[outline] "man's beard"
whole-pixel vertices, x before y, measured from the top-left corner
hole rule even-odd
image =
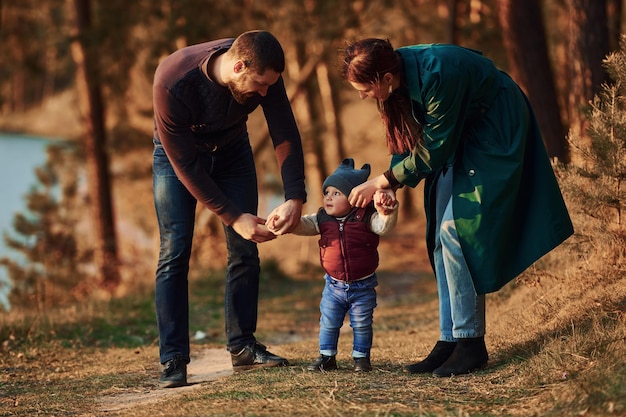
[[[238,84],[235,82],[231,81],[227,83],[228,88],[235,101],[240,104],[243,104],[252,96],[248,93],[244,93],[240,90]]]

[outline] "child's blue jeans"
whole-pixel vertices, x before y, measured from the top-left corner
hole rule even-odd
[[[376,305],[376,292],[375,288],[378,284],[376,274],[362,280],[349,282],[335,280],[326,274],[324,278],[326,282],[322,295],[320,306],[321,317],[319,338],[320,344],[320,353],[327,356],[336,355],[340,331],[346,314],[349,313],[350,321],[354,336],[352,358],[369,357],[373,338],[373,312]]]

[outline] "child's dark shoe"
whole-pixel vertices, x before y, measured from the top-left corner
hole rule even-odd
[[[355,369],[354,367],[355,372],[370,372],[372,369],[371,363],[369,357],[364,357],[362,358],[356,358],[354,359],[355,365]]]
[[[320,355],[316,360],[307,366],[307,371],[323,371],[336,370],[337,366],[336,359],[334,355],[332,356]]]

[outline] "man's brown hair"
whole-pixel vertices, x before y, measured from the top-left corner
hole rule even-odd
[[[259,30],[245,32],[236,38],[230,49],[230,53],[238,59],[241,59],[247,67],[259,74],[263,74],[268,68],[278,73],[282,73],[285,68],[285,59],[282,47],[277,39],[270,32]]]

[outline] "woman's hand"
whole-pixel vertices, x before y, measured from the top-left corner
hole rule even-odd
[[[396,197],[394,191],[391,189],[377,189],[373,197],[376,209],[380,214],[385,215],[389,215],[396,209],[397,203]]]
[[[364,207],[372,201],[374,193],[379,189],[389,188],[390,185],[387,179],[381,174],[353,188],[349,197],[349,202],[352,206],[361,208]]]

